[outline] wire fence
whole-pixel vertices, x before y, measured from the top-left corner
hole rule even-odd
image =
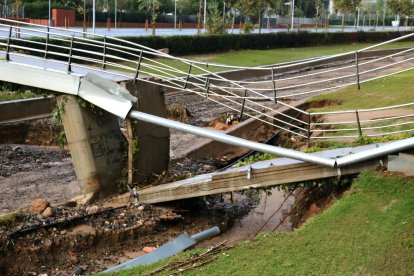
[[[63,28],[56,28],[19,22],[0,18],[0,50],[4,52],[5,59],[12,62],[16,59],[25,61],[28,65],[46,61],[48,66],[70,73],[82,69],[137,82],[141,81],[158,85],[177,93],[192,93],[198,95],[223,107],[238,115],[240,119],[253,118],[276,129],[280,129],[308,140],[321,139],[356,138],[360,136],[378,136],[414,131],[413,115],[408,111],[413,103],[377,109],[311,113],[291,106],[287,102],[353,85],[358,89],[362,83],[414,69],[414,52],[411,44],[414,34],[411,34],[359,50],[333,55],[267,66],[246,67],[225,65],[191,60],[172,56],[163,52],[117,38],[90,34]],[[253,80],[237,80],[225,76],[228,70],[260,72],[259,77]],[[281,107],[289,108],[298,114],[290,115],[281,112]],[[396,47],[392,47],[393,43],[402,43]]]

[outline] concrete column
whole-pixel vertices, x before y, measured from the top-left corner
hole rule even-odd
[[[117,185],[116,181],[121,178],[122,171],[124,166],[125,148],[126,142],[120,130],[118,118],[111,114],[95,106],[94,111],[80,106],[77,97],[66,95],[58,97],[58,104],[63,107],[62,119],[68,143],[78,180],[80,182],[82,194],[91,194],[93,198],[100,197],[117,191]]]
[[[168,169],[170,146],[170,136],[169,129],[167,128],[140,121],[136,121],[134,124],[134,137],[138,139],[138,150],[137,155],[134,159],[134,183],[138,183],[146,181],[147,179],[155,174],[159,174]],[[134,96],[138,98],[137,105],[132,108],[140,111],[165,118],[167,116],[164,93],[159,85],[138,81],[135,85],[132,81],[125,84],[127,90]]]

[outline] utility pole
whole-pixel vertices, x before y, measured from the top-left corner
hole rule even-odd
[[[93,34],[95,34],[95,28],[96,24],[95,26],[96,21],[95,23],[96,18],[96,14],[94,13],[96,13],[95,8],[96,8],[95,4],[96,4],[95,2],[97,1],[93,0],[93,21],[92,26],[93,30]]]

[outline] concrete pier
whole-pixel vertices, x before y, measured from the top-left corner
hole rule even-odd
[[[72,157],[78,180],[81,186],[81,194],[91,194],[91,199],[99,197],[115,192],[117,189],[117,185],[116,181],[121,178],[124,165],[126,146],[126,141],[120,130],[119,121],[117,117],[99,108],[95,107],[93,112],[90,108],[80,106],[77,96],[58,96],[58,104],[63,109],[62,116],[63,122],[68,144]]]

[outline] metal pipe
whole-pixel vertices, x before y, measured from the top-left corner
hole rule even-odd
[[[213,227],[198,233],[191,236],[196,242],[200,242],[211,238],[220,234],[220,230],[219,227],[215,226]]]
[[[368,160],[385,156],[394,153],[414,148],[414,138],[408,138],[400,141],[392,142],[379,146],[376,148],[349,155],[344,157],[342,157],[336,160],[336,167],[343,167]]]
[[[162,126],[179,130],[188,133],[216,140],[217,141],[236,146],[244,147],[264,153],[268,153],[290,158],[324,166],[335,167],[335,160],[320,157],[305,153],[279,147],[267,145],[250,141],[218,132],[194,126],[163,118],[137,111],[131,111],[128,116],[131,118]]]

